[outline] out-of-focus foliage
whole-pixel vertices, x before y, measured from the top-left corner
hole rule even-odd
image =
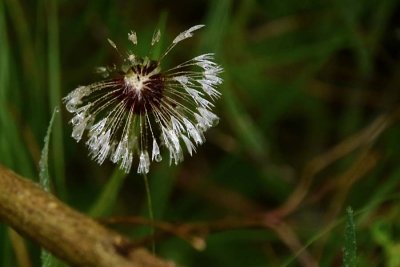
[[[400,189],[400,20],[400,0],[322,1],[271,0],[169,1],[74,1],[41,0],[37,1],[3,0],[0,4],[0,163],[39,182],[39,159],[48,124],[54,107],[61,104],[60,98],[78,86],[102,79],[94,73],[95,67],[112,64],[120,59],[106,41],[110,38],[128,49],[127,32],[136,29],[139,39],[138,50],[145,55],[155,27],[161,27],[163,34],[161,42],[164,49],[177,34],[196,24],[207,24],[205,28],[175,49],[168,58],[170,65],[205,52],[215,52],[218,63],[224,67],[222,93],[216,109],[221,118],[220,124],[207,133],[207,143],[177,167],[170,167],[167,161],[153,165],[148,177],[151,191],[154,217],[158,221],[179,223],[173,225],[178,231],[180,223],[188,223],[184,238],[171,234],[155,239],[156,254],[184,266],[315,266],[340,266],[343,261],[346,207],[353,206],[355,229],[357,236],[357,266],[398,266],[400,208],[398,193]],[[53,192],[76,209],[97,216],[123,216],[148,217],[144,179],[133,172],[124,178],[110,162],[99,166],[90,160],[83,142],[78,144],[71,139],[70,117],[62,107],[54,122],[49,151],[49,168]],[[25,241],[29,254],[25,259],[6,226],[0,224],[0,266],[11,267],[28,260],[34,266],[41,266],[40,250],[36,244]],[[134,239],[140,239],[151,233],[147,226],[132,224],[114,227]]]

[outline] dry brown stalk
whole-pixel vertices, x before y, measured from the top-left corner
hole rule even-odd
[[[345,139],[326,152],[316,157],[307,164],[304,168],[298,185],[293,192],[283,204],[274,211],[278,217],[285,217],[292,213],[302,202],[306,196],[315,176],[320,172],[341,158],[360,148],[371,146],[376,140],[391,124],[398,111],[389,115],[385,114],[378,117],[369,125],[360,131]]]
[[[154,256],[143,248],[135,248],[131,240],[117,233],[106,228],[90,218],[74,210],[34,183],[21,177],[5,167],[0,166],[0,221],[4,222],[23,235],[31,238],[52,253],[72,266],[99,267],[108,267],[112,266],[125,267],[155,267],[176,266],[172,263],[162,260]]]

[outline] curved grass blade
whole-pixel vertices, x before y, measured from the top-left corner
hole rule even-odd
[[[51,181],[49,173],[48,160],[48,153],[51,133],[53,124],[55,117],[58,112],[58,107],[56,107],[53,112],[47,131],[44,141],[44,145],[41,154],[39,165],[39,178],[40,184],[46,192],[51,192]],[[44,249],[41,250],[41,255],[42,267],[57,267],[62,266],[58,259],[54,257],[54,256]]]
[[[353,217],[353,211],[351,207],[346,208],[347,217],[346,215],[345,237],[343,264],[344,267],[356,267],[357,256],[356,253],[356,240],[355,225]]]

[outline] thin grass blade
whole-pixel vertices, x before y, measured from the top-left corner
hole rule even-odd
[[[345,237],[344,251],[343,262],[343,266],[346,267],[356,267],[357,258],[356,249],[356,238],[355,225],[353,215],[353,211],[351,207],[348,207],[346,211],[347,215],[346,216]]]
[[[47,131],[44,141],[44,145],[41,154],[39,165],[40,170],[39,173],[39,178],[40,184],[46,192],[51,192],[51,181],[49,173],[48,158],[49,145],[50,141],[50,137],[54,120],[58,112],[58,107],[56,107],[53,112]],[[58,267],[62,265],[57,258],[56,258],[50,253],[44,249],[41,250],[41,255],[42,267]]]

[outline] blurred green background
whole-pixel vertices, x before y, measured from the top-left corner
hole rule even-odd
[[[49,149],[49,169],[53,193],[80,211],[98,217],[129,216],[135,218],[149,218],[144,179],[133,171],[126,178],[109,162],[99,166],[89,158],[83,142],[77,144],[71,137],[70,117],[59,100],[74,88],[102,79],[94,73],[95,67],[114,63],[119,58],[107,42],[108,37],[123,48],[128,48],[127,32],[137,30],[140,51],[145,52],[155,28],[162,28],[162,44],[165,48],[178,33],[196,24],[207,24],[194,37],[178,45],[166,59],[171,65],[205,52],[214,52],[218,63],[224,68],[221,100],[217,101],[216,112],[221,118],[220,124],[206,133],[207,141],[193,157],[188,156],[178,167],[168,165],[168,159],[153,165],[148,176],[155,221],[171,222],[178,231],[181,223],[193,230],[184,232],[184,238],[156,229],[155,247],[157,255],[185,266],[341,266],[345,241],[346,207],[353,207],[357,246],[357,266],[400,266],[400,151],[399,147],[400,125],[400,0],[333,0],[329,1],[303,0],[137,1],[113,1],[1,0],[0,8],[0,163],[38,182],[40,156],[51,115],[56,106],[60,107],[53,124]],[[4,225],[0,225],[0,266],[42,266],[39,246],[27,240],[22,241]],[[152,249],[147,236],[152,232],[147,225],[135,224],[109,225]],[[204,241],[207,246],[202,251],[195,248]]]

